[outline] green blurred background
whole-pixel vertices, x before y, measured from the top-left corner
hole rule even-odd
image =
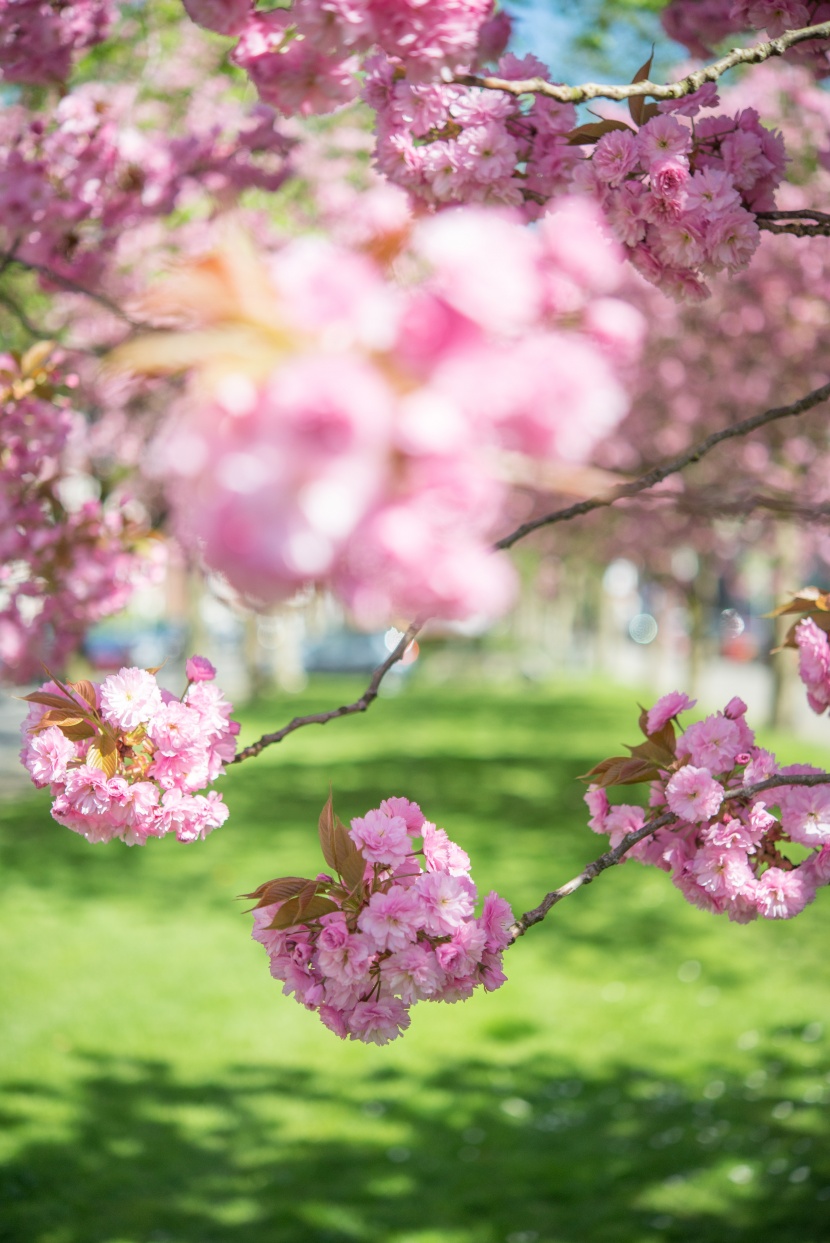
[[[587,828],[576,775],[636,736],[636,695],[595,684],[452,688],[420,685],[417,678],[363,716],[302,731],[220,781],[232,813],[227,825],[196,847],[165,840],[140,848],[94,847],[50,821],[47,795],[15,795],[1,807],[2,907],[0,1238],[6,1243],[639,1243],[824,1242],[830,1237],[830,1167],[826,1115],[830,1086],[827,1032],[827,894],[793,922],[734,926],[690,908],[664,875],[633,863],[616,869],[559,907],[505,956],[508,985],[455,1006],[420,1004],[406,1037],[385,1048],[341,1043],[270,980],[264,950],[249,939],[250,919],[233,897],[276,875],[317,871],[316,820],[331,781],[344,820],[397,793],[412,798],[470,852],[480,892],[496,887],[520,913],[603,849]],[[330,680],[313,682],[303,696],[258,703],[243,714],[243,743],[294,715],[353,697],[363,685]],[[830,755],[768,738],[781,757],[827,763]]]

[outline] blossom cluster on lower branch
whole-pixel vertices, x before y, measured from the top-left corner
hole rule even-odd
[[[225,822],[229,813],[220,794],[212,790],[205,795],[197,793],[215,780],[234,757],[239,724],[229,719],[232,708],[212,682],[216,672],[208,660],[197,656],[187,661],[188,685],[181,700],[159,686],[152,671],[126,667],[97,684],[84,680],[64,685],[55,678],[25,698],[32,704],[22,727],[21,759],[37,787],[49,786],[53,797],[52,818],[96,844],[118,838],[128,845],[145,844],[147,838],[174,833],[179,841],[194,842]]]
[[[400,1036],[410,1023],[409,1007],[421,1000],[454,1002],[467,999],[478,985],[491,992],[503,984],[502,953],[511,940],[512,911],[494,891],[485,898],[479,918],[474,913],[477,895],[467,854],[424,816],[416,803],[394,796],[352,822],[349,830],[335,817],[330,797],[320,817],[320,838],[324,856],[334,875],[323,872],[313,879],[286,877],[267,882],[246,897],[255,898],[253,937],[268,950],[271,974],[283,983],[283,992],[318,1014],[325,1026],[341,1037],[382,1045]]]
[[[695,705],[685,694],[673,691],[640,717],[640,725],[646,741],[631,749],[631,756],[606,759],[587,775],[592,781],[585,798],[591,813],[590,828],[609,835],[613,848],[629,833],[645,826],[647,813],[641,806],[610,805],[605,787],[651,781],[650,809],[656,818],[668,811],[678,819],[669,827],[660,828],[631,847],[627,855],[668,872],[686,899],[700,908],[744,924],[757,918],[784,919],[797,915],[812,901],[819,886],[830,883],[830,785],[808,787],[783,781],[780,787],[753,794],[750,788],[771,778],[822,773],[809,765],[780,766],[773,754],[755,744],[755,735],[745,720],[746,704],[734,697],[724,709],[675,733],[679,713]]]

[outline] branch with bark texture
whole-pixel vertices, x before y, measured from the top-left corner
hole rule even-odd
[[[760,229],[776,234],[789,234],[795,236],[830,236],[830,214],[809,209],[799,209],[791,211],[778,210],[756,213],[755,217]]]
[[[605,870],[621,862],[628,851],[640,841],[662,828],[678,822],[680,818],[673,813],[667,812],[650,821],[641,828],[626,835],[617,846],[591,862],[576,876],[559,888],[548,893],[538,906],[523,914],[511,927],[511,945],[530,928],[544,919],[554,905],[590,883]],[[830,774],[809,774],[779,775],[727,794],[724,803],[740,798],[749,798],[766,790],[786,786],[813,786],[830,783]]]
[[[740,65],[758,64],[772,58],[781,56],[792,47],[810,40],[830,38],[830,21],[786,33],[777,38],[745,48],[736,48],[711,64],[693,72],[673,83],[657,84],[647,79],[625,85],[588,83],[572,86],[551,83],[539,77],[514,81],[487,75],[456,75],[450,80],[460,85],[503,91],[513,95],[537,94],[562,102],[576,104],[599,98],[618,101],[647,96],[659,101],[678,99],[695,92],[708,82],[715,82],[726,72]]]
[[[746,435],[760,427],[783,418],[800,415],[820,404],[830,397],[830,382],[813,391],[787,406],[773,408],[713,433],[702,441],[660,466],[653,468],[637,479],[617,486],[605,494],[586,499],[527,522],[495,543],[495,548],[502,550],[508,549],[537,529],[575,518],[604,507],[608,507],[623,499],[634,496],[655,486],[671,475],[700,460],[719,444],[730,439]]]
[[[412,623],[389,656],[373,673],[370,683],[359,699],[351,703],[326,712],[293,718],[287,725],[273,733],[264,735],[260,739],[241,750],[231,762],[235,764],[258,755],[268,746],[282,741],[287,735],[304,726],[314,724],[323,725],[342,716],[365,712],[377,696],[384,677],[395,664],[402,660],[409,646],[425,623],[426,617]]]

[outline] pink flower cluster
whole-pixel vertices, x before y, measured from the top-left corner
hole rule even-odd
[[[216,672],[206,659],[196,656],[187,663],[188,686],[181,700],[160,687],[151,671],[125,667],[99,684],[83,681],[66,685],[51,680],[25,698],[32,704],[23,726],[21,759],[37,787],[49,786],[53,797],[52,817],[95,844],[119,838],[128,845],[145,844],[147,838],[173,833],[179,841],[195,842],[226,821],[228,812],[221,795],[212,790],[206,796],[198,793],[224,772],[224,766],[233,759],[239,724],[229,719],[231,708],[212,680]]]
[[[410,1024],[409,1008],[421,1000],[454,1002],[468,999],[478,985],[491,992],[503,984],[502,953],[511,940],[512,911],[494,891],[485,898],[480,917],[475,918],[476,888],[469,874],[470,860],[464,851],[424,817],[417,804],[394,796],[352,822],[350,831],[332,817],[330,800],[321,817],[321,841],[328,862],[340,880],[323,873],[314,880],[284,878],[267,883],[248,896],[257,898],[253,935],[268,951],[272,976],[283,982],[283,992],[320,1016],[322,1023],[340,1037],[383,1045],[398,1037]]]
[[[45,85],[64,82],[70,74],[74,56],[105,38],[114,15],[114,0],[0,0],[0,80],[10,83]]]
[[[615,128],[598,139],[591,159],[578,170],[576,181],[600,201],[614,232],[639,273],[676,299],[702,300],[710,293],[703,278],[725,270],[733,274],[746,268],[759,243],[760,233],[752,213],[774,207],[773,193],[782,178],[787,160],[781,135],[764,127],[755,108],[744,108],[734,116],[697,114],[716,107],[719,101],[712,83],[693,95],[665,105],[635,132],[627,127]]]
[[[435,83],[420,83],[400,74],[394,61],[378,54],[368,62],[363,96],[377,113],[377,169],[419,201],[434,207],[457,203],[483,202],[508,204],[521,208],[529,219],[538,217],[554,194],[566,192],[580,158],[579,148],[568,144],[568,136],[577,121],[574,107],[535,95],[530,105],[504,92]],[[499,61],[496,73],[498,77],[514,80],[536,77],[549,79],[548,69],[532,55],[519,59],[509,53]]]
[[[79,645],[88,626],[125,606],[137,582],[152,569],[135,551],[139,533],[118,508],[92,497],[73,503],[72,482],[84,478],[72,469],[69,441],[82,428],[82,419],[53,387],[38,346],[22,359],[0,354],[0,621],[0,680],[19,684],[39,675],[42,661],[60,666]]]
[[[674,724],[678,713],[694,705],[685,695],[674,692],[660,700],[640,722],[647,741],[632,750],[632,759],[605,761],[592,772],[601,779],[584,796],[592,815],[588,825],[597,832],[609,835],[612,848],[651,819],[671,812],[677,820],[635,844],[625,855],[669,872],[676,886],[691,904],[743,924],[756,918],[785,919],[799,914],[813,899],[818,887],[830,883],[830,785],[788,785],[785,777],[822,772],[807,765],[780,766],[773,754],[758,746],[745,718],[746,705],[736,697],[723,710],[687,727],[676,738]],[[624,804],[610,806],[605,786],[651,779],[650,809]],[[754,795],[745,792],[754,785],[780,775],[783,784]],[[796,861],[782,852],[787,843],[797,844]]]
[[[799,652],[799,675],[806,688],[809,706],[818,714],[825,712],[830,705],[830,644],[827,633],[807,616],[796,625],[793,638]]]
[[[13,251],[19,259],[94,289],[112,264],[112,254],[122,235],[144,222],[166,216],[182,203],[185,192],[200,187],[218,196],[231,197],[250,187],[275,190],[286,177],[287,139],[275,129],[273,112],[261,105],[241,121],[231,138],[218,123],[206,124],[195,115],[187,133],[167,132],[150,110],[139,108],[134,89],[87,83],[64,95],[53,109],[39,115],[19,106],[5,109],[0,117],[0,249]],[[149,129],[144,120],[157,122]]]
[[[439,3],[414,3],[410,0],[295,0],[291,7],[256,13],[248,0],[220,4],[215,0],[184,0],[188,15],[201,26],[239,38],[231,59],[247,71],[263,99],[286,114],[325,113],[358,97],[361,58],[376,47],[413,81],[436,78],[441,71],[468,68],[477,58],[480,43],[486,53],[507,37],[503,18],[492,16],[493,0],[443,0]]]
[[[424,612],[450,619],[501,614],[511,603],[516,579],[509,560],[490,549],[508,499],[508,463],[524,459],[529,472],[548,462],[579,464],[626,409],[615,366],[637,348],[642,321],[610,296],[618,263],[583,203],[566,203],[530,233],[509,216],[473,208],[432,218],[418,226],[398,269],[409,283],[393,286],[370,258],[312,238],[291,242],[274,255],[269,276],[242,307],[234,300],[243,275],[229,276],[223,304],[209,306],[200,272],[169,281],[169,306],[212,326],[194,339],[205,352],[187,357],[193,333],[126,348],[124,362],[140,368],[166,365],[167,351],[198,366],[190,394],[170,420],[155,452],[156,468],[166,481],[179,535],[249,599],[271,603],[312,582],[325,583],[343,600],[361,625]],[[242,320],[251,345],[241,360],[236,345]],[[233,269],[241,257],[229,251],[222,262]],[[154,293],[155,305],[163,306],[164,285]]]
[[[830,5],[822,0],[672,0],[660,16],[664,27],[670,37],[685,45],[694,56],[705,57],[710,55],[713,49],[733,34],[747,30],[764,30],[769,38],[776,38],[786,31],[799,29],[830,21]],[[808,40],[790,49],[786,54],[788,59],[804,61],[819,77],[830,73],[829,40]]]

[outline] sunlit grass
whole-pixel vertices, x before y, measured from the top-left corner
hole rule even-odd
[[[49,820],[47,798],[34,796],[3,808],[2,1037],[1,1239],[9,1243],[534,1243],[756,1243],[823,1243],[830,1235],[830,1164],[825,1116],[830,1095],[826,950],[830,905],[821,899],[792,923],[736,927],[689,908],[664,876],[630,863],[562,905],[507,955],[508,986],[460,1005],[419,1005],[406,1038],[384,1049],[340,1043],[268,978],[266,955],[248,939],[250,921],[234,896],[275,875],[317,870],[316,818],[331,783],[344,820],[394,792],[414,798],[471,853],[480,889],[498,888],[520,911],[571,875],[603,846],[585,827],[577,775],[633,737],[633,695],[594,688],[451,690],[409,686],[362,717],[304,730],[222,780],[232,819],[205,843],[190,848],[166,840],[138,849],[92,847]],[[245,716],[244,741],[292,716],[302,705],[293,700],[254,706]],[[353,695],[353,685],[320,683],[305,698],[310,710]],[[815,752],[774,740],[783,758],[822,760]]]

